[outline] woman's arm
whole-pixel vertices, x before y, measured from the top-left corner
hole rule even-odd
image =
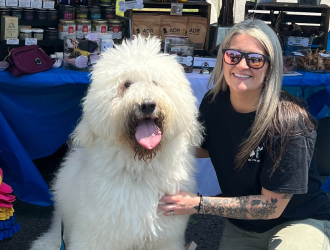
[[[228,218],[252,220],[265,220],[278,218],[282,213],[292,197],[292,194],[276,193],[262,188],[261,195],[254,195],[239,197],[203,197],[203,202],[199,213],[203,213],[212,215],[216,215]],[[193,214],[197,212],[200,200],[199,196],[195,195],[195,194],[182,191],[178,195],[168,196],[164,196],[160,201],[167,203],[158,206],[160,210],[165,211],[163,215],[171,216],[171,211],[174,211],[174,215],[189,214]]]
[[[209,155],[208,150],[204,150],[206,149],[196,147],[195,150],[195,157],[198,158],[209,158]]]

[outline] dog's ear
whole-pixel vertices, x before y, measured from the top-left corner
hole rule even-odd
[[[91,146],[94,142],[96,138],[96,137],[90,126],[88,124],[84,118],[82,118],[79,122],[77,126],[73,132],[70,136],[73,141],[73,144],[76,146],[80,147],[82,146],[87,147]]]

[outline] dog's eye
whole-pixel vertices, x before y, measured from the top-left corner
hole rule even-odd
[[[158,85],[158,83],[157,82],[153,80],[153,82],[152,80],[153,84]]]
[[[129,88],[131,84],[130,82],[125,82],[124,86],[125,88]]]

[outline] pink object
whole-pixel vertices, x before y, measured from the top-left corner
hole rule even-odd
[[[158,145],[161,140],[161,136],[162,136],[161,132],[154,122],[154,121],[150,119],[151,120],[144,120],[138,125],[135,136],[139,144],[148,149],[152,149]]]
[[[12,189],[9,185],[5,184],[2,180],[3,180],[3,173],[1,167],[0,170],[0,207],[13,207],[12,202],[16,201],[15,200],[15,196],[10,194],[11,192],[12,194]]]

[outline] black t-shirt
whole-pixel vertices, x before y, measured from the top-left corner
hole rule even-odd
[[[294,194],[289,203],[279,218],[270,220],[250,220],[228,219],[234,224],[243,229],[253,231],[260,233],[269,230],[277,225],[289,220],[309,218],[330,220],[330,200],[325,192],[320,189],[321,184],[315,160],[314,150],[316,135],[315,130],[311,135],[304,134],[295,136],[288,144],[280,164],[271,177],[270,176],[273,167],[273,163],[263,142],[251,153],[249,159],[240,170],[235,169],[234,164],[234,160],[241,144],[249,135],[249,129],[252,125],[255,117],[255,112],[249,113],[239,113],[234,110],[231,104],[230,97],[230,91],[225,91],[218,94],[213,102],[211,102],[212,96],[207,93],[204,97],[200,106],[200,119],[205,128],[204,143],[200,146],[208,151],[216,173],[223,196],[228,197],[235,197],[253,195],[260,195],[262,187],[268,190],[278,193],[283,193]]]

